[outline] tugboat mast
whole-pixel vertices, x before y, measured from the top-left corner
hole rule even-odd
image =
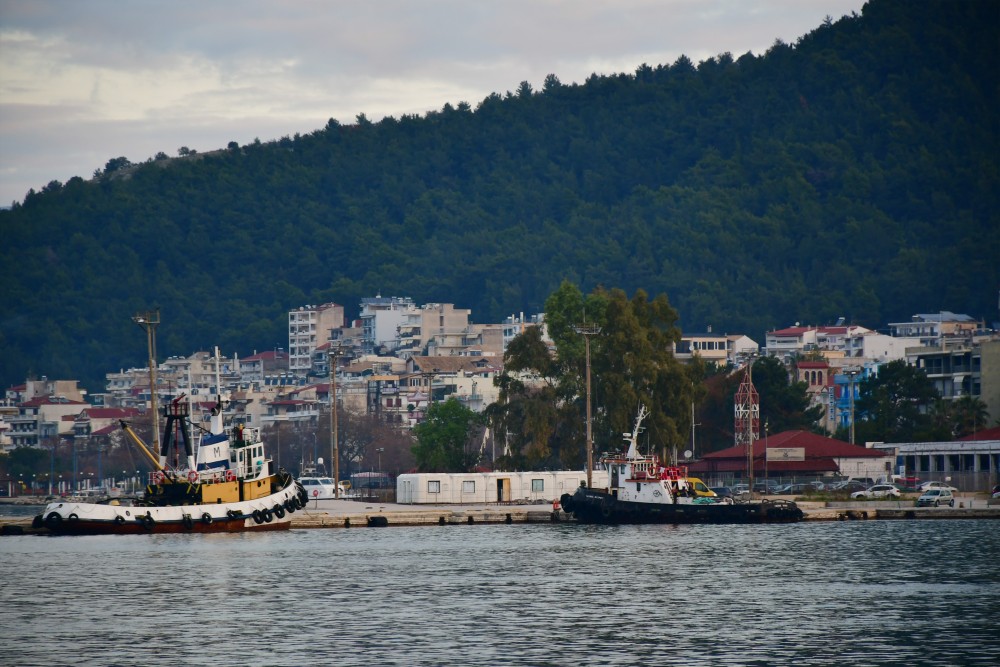
[[[153,452],[160,452],[159,429],[159,413],[158,398],[156,388],[156,371],[155,328],[160,322],[159,308],[154,311],[149,311],[135,315],[132,320],[147,331],[148,363],[150,380],[151,408],[153,419]]]
[[[573,327],[575,332],[583,336],[585,340],[586,370],[586,431],[587,453],[587,487],[592,489],[593,453],[592,423],[591,412],[591,378],[590,355],[590,337],[600,333],[600,327],[593,325],[588,325],[584,324]]]

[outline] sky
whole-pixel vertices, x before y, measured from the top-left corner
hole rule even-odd
[[[246,0],[0,0],[0,206],[22,200],[29,189],[78,176],[88,179],[110,159],[121,156],[140,163],[161,151],[173,157],[182,146],[201,152],[223,148],[230,142],[267,141],[322,129],[331,118],[348,125],[362,112],[371,120],[441,109],[447,103],[468,102],[474,109],[487,95],[515,90],[525,80],[539,91],[546,76],[554,73],[563,84],[582,83],[592,74],[633,73],[640,64],[670,64],[683,54],[696,63],[724,52],[762,54],[778,39],[791,44],[824,21],[862,10],[861,0]]]

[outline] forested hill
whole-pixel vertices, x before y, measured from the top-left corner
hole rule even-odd
[[[106,370],[143,364],[146,338],[128,317],[157,305],[163,310],[157,350],[165,356],[216,346],[239,354],[286,345],[288,309],[333,300],[355,312],[359,298],[379,293],[471,307],[476,322],[497,321],[513,311],[535,312],[565,277],[587,291],[597,285],[666,294],[681,315],[683,329],[744,332],[761,341],[765,330],[794,322],[825,323],[842,316],[871,328],[940,308],[996,320],[1000,254],[997,36],[1000,32],[1000,5],[994,2],[875,2],[858,15],[823,24],[791,45],[777,42],[764,56],[724,54],[697,64],[683,57],[672,64],[639,66],[633,74],[593,77],[570,86],[551,74],[538,91],[525,82],[515,91],[427,114],[341,125],[334,121],[311,134],[136,165],[112,158],[98,179],[51,183],[0,215],[2,300],[0,381],[19,384],[27,373],[79,379],[97,390]]]

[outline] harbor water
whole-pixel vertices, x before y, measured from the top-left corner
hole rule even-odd
[[[1,665],[627,665],[998,665],[1000,655],[1000,522],[985,520],[867,521],[755,526],[583,526],[570,523],[298,530],[273,534],[64,537],[16,535],[0,538],[4,577],[0,600]]]

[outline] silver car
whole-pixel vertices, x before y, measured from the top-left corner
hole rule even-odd
[[[921,495],[917,500],[917,507],[930,506],[938,507],[943,504],[954,507],[955,502],[953,492],[949,489],[941,489],[937,488],[928,490]]]

